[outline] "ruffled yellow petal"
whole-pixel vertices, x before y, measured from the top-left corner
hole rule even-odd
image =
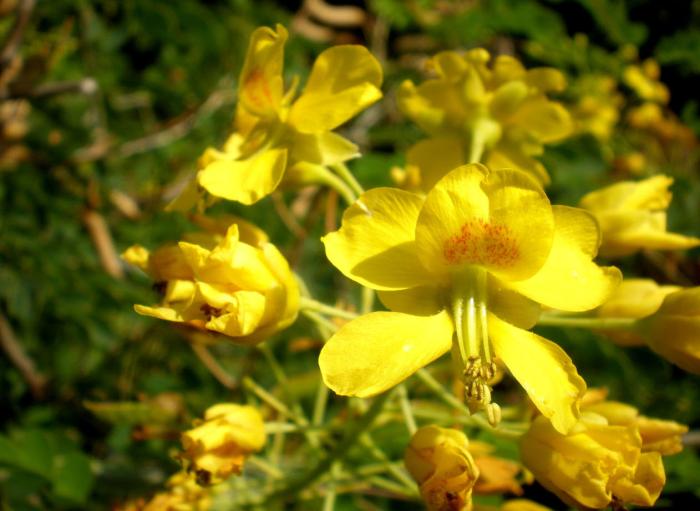
[[[449,314],[444,311],[436,315],[423,317],[391,312],[375,312],[360,317],[348,323],[329,339],[320,353],[319,364],[325,384],[338,394],[366,397],[378,394],[392,387],[449,350],[452,342],[453,327]]]
[[[304,133],[318,133],[331,130],[342,124],[381,98],[382,69],[378,62],[365,47],[354,45],[340,45],[328,49],[321,53],[314,63],[308,82],[302,94],[293,104],[289,114],[288,122],[298,130]]]
[[[515,378],[527,392],[530,398],[544,416],[549,418],[556,430],[566,434],[573,428],[579,418],[579,401],[585,392],[586,386],[584,381],[578,374],[570,358],[558,345],[531,332],[520,329],[501,320],[489,313],[489,332],[496,356],[500,358]]]
[[[377,188],[364,193],[357,201],[344,212],[341,229],[326,235],[322,240],[326,248],[326,254],[331,263],[349,278],[374,289],[393,290],[404,289],[428,283],[431,279],[416,256],[414,233],[417,218],[423,199],[415,194],[391,188]]]
[[[239,101],[248,111],[261,117],[269,117],[276,116],[282,101],[283,93],[283,80],[282,71],[283,67],[284,47],[288,34],[285,28],[278,24],[275,31],[267,27],[261,27],[255,30],[251,36],[245,60],[239,80]]]
[[[665,472],[660,454],[656,452],[650,452],[641,454],[632,477],[624,477],[613,483],[612,486],[614,495],[626,503],[647,507],[652,507],[660,495],[666,481]]]
[[[418,167],[420,172],[420,186],[423,191],[427,192],[447,173],[465,162],[464,150],[458,138],[451,137],[445,137],[421,140],[410,148],[406,154],[406,164]]]
[[[603,303],[620,283],[622,276],[616,267],[600,267],[590,260],[596,253],[599,242],[599,232],[595,219],[584,210],[563,206],[554,206],[555,232],[551,251],[544,265],[535,275],[526,280],[507,283],[509,287],[536,301],[549,307],[570,311],[584,311],[592,309]]]
[[[478,164],[469,164],[454,170],[437,183],[427,196],[416,225],[416,243],[418,255],[424,266],[439,274],[449,273],[465,265],[477,265],[505,280],[522,279],[532,275],[544,264],[551,247],[554,225],[550,204],[544,192],[536,182],[522,172],[506,170],[491,171]]]
[[[226,159],[220,159],[212,162],[199,172],[197,178],[200,186],[212,195],[248,205],[255,203],[275,190],[282,178],[286,167],[287,155],[287,149],[271,149],[247,159],[238,161]]]
[[[265,296],[260,293],[251,291],[235,291],[226,296],[227,303],[223,304],[224,312],[217,316],[213,316],[206,324],[207,329],[220,332],[231,337],[245,336],[250,334],[258,328],[265,312],[266,302]],[[200,288],[207,302],[213,306],[215,302],[209,297],[212,291],[211,286],[206,286],[200,283]],[[204,287],[210,288],[205,291]]]

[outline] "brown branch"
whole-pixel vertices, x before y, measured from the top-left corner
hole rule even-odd
[[[191,340],[190,345],[192,349],[203,364],[209,371],[215,379],[221,383],[224,387],[230,390],[234,390],[238,385],[235,379],[232,378],[221,366],[212,355],[210,351],[202,344]]]
[[[17,14],[14,25],[7,38],[4,42],[0,51],[0,70],[8,65],[17,53],[29,21],[30,17],[35,5],[35,0],[20,0],[17,10]]]
[[[41,398],[44,394],[46,383],[46,378],[37,371],[32,360],[25,352],[23,348],[17,339],[8,321],[4,315],[0,313],[0,345],[10,360],[17,369],[30,388],[32,395],[36,398]]]
[[[82,216],[83,222],[90,236],[98,254],[101,264],[105,271],[112,276],[119,279],[123,278],[124,272],[121,261],[115,249],[109,228],[103,216],[94,210],[86,210]]]
[[[29,91],[12,91],[4,94],[0,94],[0,100],[17,99],[31,99],[47,97],[67,93],[78,93],[84,95],[91,95],[96,93],[99,87],[96,81],[90,77],[79,80],[71,81],[53,82],[40,85]]]

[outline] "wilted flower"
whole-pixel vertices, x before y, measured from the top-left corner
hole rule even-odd
[[[472,509],[472,490],[479,474],[478,470],[468,449],[469,442],[465,434],[458,430],[441,428],[437,426],[431,425],[419,429],[413,436],[405,453],[405,465],[409,472],[419,485],[421,494],[429,511],[468,511]]]
[[[700,245],[700,239],[666,232],[666,211],[671,201],[672,194],[668,189],[673,182],[672,178],[662,175],[658,175],[638,182],[626,181],[617,183],[589,193],[582,198],[579,206],[593,213],[600,225],[602,239],[600,254],[606,257],[619,257],[632,254],[641,249],[677,250],[690,248]]]
[[[539,314],[539,304],[568,311],[589,310],[604,302],[621,278],[617,268],[597,266],[592,260],[598,247],[599,232],[593,217],[581,209],[551,205],[541,186],[524,172],[512,170],[490,171],[479,163],[453,169],[425,196],[390,188],[368,190],[344,213],[341,229],[323,238],[329,260],[349,278],[378,291],[379,297],[391,312],[375,312],[356,318],[340,328],[321,350],[319,363],[325,383],[338,394],[366,397],[383,392],[451,349],[462,374],[470,409],[485,409],[492,423],[498,422],[497,407],[491,400],[491,386],[498,357],[529,394],[540,411],[554,422],[556,428],[565,432],[577,422],[578,400],[586,388],[567,354],[555,344],[527,330],[533,326]]]
[[[294,100],[298,78],[288,91],[284,89],[283,70],[284,47],[288,32],[279,24],[275,30],[263,26],[253,32],[239,81],[239,97],[234,124],[235,130],[223,147],[223,151],[208,149],[200,160],[196,183],[213,196],[248,204],[254,203],[273,192],[281,182],[325,182],[329,174],[327,166],[343,162],[360,155],[357,146],[332,131],[381,98],[382,68],[365,47],[357,45],[341,45],[327,49],[316,59],[305,87],[299,97]],[[181,196],[174,207],[190,208],[199,196],[193,184]]]
[[[203,421],[195,422],[195,427],[182,435],[183,452],[180,456],[184,462],[186,470],[195,474],[199,483],[205,485],[218,482],[233,474],[240,474],[245,459],[264,446],[266,439],[263,418],[255,407],[226,403],[212,406],[206,410]]]
[[[641,506],[653,506],[665,483],[665,474],[660,454],[656,452],[642,452],[642,440],[636,425],[619,426],[610,424],[601,416],[585,412],[575,430],[566,435],[557,432],[543,415],[536,418],[528,431],[519,441],[522,461],[539,482],[569,505],[597,509],[607,508],[613,501]]]
[[[275,246],[269,243],[264,233],[250,224],[238,220],[226,227],[210,219],[207,231],[190,235],[176,245],[165,245],[152,253],[139,246],[130,247],[123,256],[127,261],[141,268],[156,280],[156,286],[163,290],[162,304],[155,306],[135,305],[136,312],[170,321],[184,323],[197,328],[222,333],[239,343],[250,344],[259,342],[295,321],[299,306],[299,288],[287,262]]]
[[[572,132],[572,123],[568,112],[561,104],[549,100],[545,93],[564,90],[565,79],[561,72],[551,68],[538,68],[527,70],[513,57],[502,55],[495,58],[491,69],[487,65],[491,57],[485,49],[474,49],[461,54],[454,52],[442,52],[433,57],[428,64],[437,76],[417,86],[410,81],[404,82],[399,89],[398,98],[400,109],[432,138],[421,142],[437,161],[421,161],[422,189],[427,192],[442,175],[458,164],[481,162],[492,168],[516,168],[528,172],[545,185],[549,180],[546,170],[534,157],[542,153],[543,145],[561,140]],[[458,159],[447,164],[442,160],[445,148]]]

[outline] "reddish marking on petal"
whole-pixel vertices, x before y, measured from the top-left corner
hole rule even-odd
[[[510,230],[506,226],[487,222],[482,219],[474,219],[466,222],[462,225],[459,232],[446,240],[443,247],[443,254],[448,264],[486,264],[499,267],[508,267],[513,265],[519,257],[519,250]]]
[[[269,84],[265,77],[262,69],[256,68],[249,73],[244,82],[243,89],[245,92],[246,100],[254,106],[260,108],[271,107],[273,104],[273,99]]]

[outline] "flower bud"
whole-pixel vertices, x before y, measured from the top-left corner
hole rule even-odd
[[[478,469],[468,449],[468,438],[460,431],[430,425],[419,429],[413,436],[406,451],[405,466],[419,485],[422,497],[430,511],[468,511],[472,509],[472,490],[479,475]]]
[[[181,438],[184,450],[181,457],[184,461],[188,472],[194,472],[199,483],[204,485],[218,482],[233,474],[239,474],[246,458],[254,452],[263,448],[266,439],[263,420],[259,412],[253,407],[227,403],[215,405],[206,410],[203,421],[199,422],[194,428],[184,433]]]
[[[520,442],[521,457],[526,467],[532,471],[538,481],[569,505],[597,509],[608,507],[614,500],[624,504],[632,504],[640,506],[652,506],[658,497],[665,482],[665,475],[660,453],[656,452],[642,453],[642,439],[635,425],[623,426],[609,425],[603,416],[588,413],[583,415],[576,428],[568,435],[563,435],[555,430],[547,419],[542,416],[536,418]]]

